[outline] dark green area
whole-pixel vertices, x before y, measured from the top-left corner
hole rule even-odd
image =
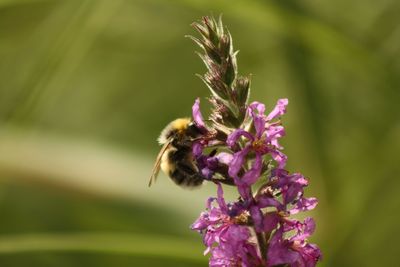
[[[48,232],[63,233],[86,232],[138,233],[143,235],[147,234],[169,236],[181,236],[190,237],[192,233],[187,230],[188,226],[181,221],[182,214],[173,210],[173,203],[169,211],[147,203],[136,202],[130,203],[116,200],[84,195],[80,193],[64,192],[56,188],[43,188],[31,185],[17,184],[19,185],[10,185],[3,188],[0,206],[2,220],[0,234],[7,235],[25,233],[36,233]],[[158,220],[153,218],[162,218],[162,223]]]
[[[130,256],[118,254],[113,255],[93,253],[62,253],[64,254],[56,253],[25,253],[13,255],[0,256],[0,260],[3,266],[13,267],[26,266],[28,257],[29,259],[29,266],[35,267],[50,266],[64,267],[75,266],[91,266],[102,267],[117,266],[121,267],[142,266],[149,266],[160,267],[169,266],[182,267],[191,266],[195,267],[200,266],[205,266],[205,263],[200,261],[192,261],[177,259],[149,257],[145,257],[138,255],[132,255]]]

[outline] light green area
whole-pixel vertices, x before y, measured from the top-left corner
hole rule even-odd
[[[155,141],[161,129],[172,119],[189,115],[195,97],[202,97],[202,110],[207,114],[207,89],[194,74],[204,72],[204,67],[193,51],[199,49],[184,35],[196,33],[188,26],[203,15],[223,13],[223,18],[233,36],[235,48],[240,50],[238,57],[239,73],[252,73],[252,99],[264,102],[271,109],[278,98],[289,97],[288,113],[282,120],[288,132],[282,143],[289,158],[289,170],[303,172],[311,180],[307,195],[319,197],[321,203],[314,212],[318,227],[312,240],[321,246],[324,256],[321,266],[397,266],[400,215],[400,137],[400,2],[395,0],[375,1],[311,1],[187,0],[167,1],[157,0],[107,1],[2,0],[0,7],[0,266],[203,266],[207,264],[200,237],[188,228],[202,210],[207,197],[215,194],[213,185],[205,185],[201,190],[187,191],[178,188],[162,174],[153,188],[147,188],[148,177],[159,148]],[[228,198],[235,199],[235,191],[227,189]]]
[[[200,249],[200,246],[193,246],[193,243],[168,236],[157,236],[145,235],[141,236],[137,234],[130,236],[130,234],[109,234],[105,233],[97,234],[90,234],[74,233],[65,235],[55,234],[50,235],[48,234],[28,234],[21,236],[5,237],[0,239],[0,254],[21,253],[35,251],[84,251],[105,253],[143,255],[156,257],[175,258],[196,261],[201,261],[202,257],[202,253],[196,253],[194,248]]]

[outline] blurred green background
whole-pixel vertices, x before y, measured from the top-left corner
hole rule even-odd
[[[288,132],[283,142],[289,157],[289,170],[302,172],[311,179],[306,195],[319,197],[321,203],[314,212],[318,226],[312,240],[321,246],[324,256],[321,266],[397,266],[400,214],[399,170],[400,134],[400,2],[395,0],[371,1],[360,0],[312,1],[179,0],[175,1],[148,0],[56,1],[0,0],[0,266],[207,266],[207,258],[202,255],[204,249],[199,234],[189,231],[189,226],[204,207],[205,198],[215,194],[213,186],[207,185],[200,190],[186,191],[177,187],[162,174],[154,188],[147,188],[148,178],[159,147],[155,141],[161,129],[172,119],[190,115],[192,103],[197,96],[203,97],[202,108],[206,114],[208,90],[194,74],[204,72],[204,67],[193,51],[199,49],[183,35],[195,33],[189,24],[204,15],[223,13],[225,22],[233,35],[235,48],[240,50],[238,58],[240,73],[253,75],[251,100],[263,101],[271,109],[278,98],[288,97],[290,101],[288,113],[283,120]],[[227,189],[229,196],[235,198],[235,190]]]

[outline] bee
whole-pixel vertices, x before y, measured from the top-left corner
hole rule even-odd
[[[194,158],[192,152],[192,146],[194,141],[202,135],[201,131],[190,118],[179,118],[169,123],[162,131],[158,139],[159,144],[162,145],[161,150],[158,155],[150,177],[149,186],[151,186],[156,179],[160,169],[166,174],[178,185],[184,187],[191,188],[200,186],[203,182],[205,178],[199,171],[194,162]]]

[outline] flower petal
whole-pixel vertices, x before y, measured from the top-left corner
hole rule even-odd
[[[316,226],[314,219],[310,217],[308,217],[304,219],[304,226],[305,224],[304,230],[304,234],[306,237],[306,238],[310,236],[314,233]]]
[[[226,141],[227,145],[231,147],[233,147],[236,143],[238,139],[242,136],[244,136],[248,139],[252,141],[254,140],[254,137],[248,132],[242,129],[237,129],[229,135]]]
[[[281,177],[280,181],[279,182],[281,186],[285,188],[285,190],[282,190],[283,197],[285,205],[286,204],[288,204],[295,200],[297,197],[302,196],[304,187],[307,186],[308,182],[305,178],[304,176],[299,173],[294,173],[294,174]]]
[[[233,155],[229,153],[223,152],[220,153],[216,156],[219,162],[224,164],[229,165],[233,159]]]
[[[285,154],[278,150],[271,150],[270,153],[273,159],[278,163],[278,167],[279,169],[283,169],[285,167],[287,160],[287,156]]]
[[[263,231],[266,232],[270,232],[276,228],[281,218],[277,212],[269,212],[265,214],[263,220]]]
[[[269,247],[267,255],[268,255],[268,266],[271,266],[283,264],[289,264],[292,266],[298,266],[293,264],[302,259],[300,253],[296,251],[291,250],[288,246],[288,242],[283,238],[283,233],[282,228],[278,228],[280,229],[276,230],[270,241]]]
[[[285,135],[285,131],[283,126],[279,125],[275,126],[269,126],[266,131],[267,136],[267,140],[275,147],[279,149],[282,149],[282,146],[279,145],[278,139],[279,139]]]
[[[250,170],[246,172],[243,176],[241,180],[246,184],[248,185],[252,185],[253,184],[259,179],[262,168],[262,156],[258,153],[257,152],[256,157]]]
[[[258,206],[261,208],[271,207],[275,207],[279,210],[283,210],[283,205],[276,199],[275,198],[263,195],[258,200]]]
[[[241,169],[245,161],[245,158],[246,156],[249,152],[251,148],[250,146],[246,146],[243,150],[236,152],[233,156],[233,158],[229,165],[229,169],[228,171],[229,175],[233,178],[237,177],[237,175]]]
[[[265,124],[266,124],[264,112],[265,112],[265,105],[261,103],[257,102],[254,102],[249,105],[248,111],[250,115],[253,119],[253,123],[256,131],[256,134],[257,138],[261,138],[261,137],[265,130]]]
[[[260,233],[261,232],[263,231],[263,215],[260,209],[260,208],[255,205],[254,205],[250,207],[250,214],[253,220],[256,232]]]
[[[223,189],[221,184],[218,183],[217,186],[217,201],[219,205],[222,212],[226,214],[228,213],[228,208],[224,199],[223,193]]]
[[[200,231],[206,229],[209,224],[208,223],[208,214],[206,212],[202,212],[199,218],[192,224],[190,228],[193,230],[198,230]]]
[[[249,108],[249,110],[253,111],[253,112],[257,110],[258,114],[263,115],[265,112],[265,105],[262,103],[255,101],[253,102],[249,105],[250,110]]]
[[[267,117],[266,120],[269,121],[274,119],[280,116],[281,116],[286,113],[286,107],[288,104],[288,99],[284,98],[286,99],[280,99],[278,100],[276,105],[274,108]]]
[[[303,198],[303,197],[299,199],[296,204],[295,207],[290,210],[290,214],[296,214],[300,212],[306,211],[314,209],[317,205],[318,204],[318,200],[316,198],[312,197],[308,198]]]
[[[235,177],[235,182],[238,188],[238,191],[240,195],[244,200],[248,200],[252,198],[252,196],[251,187],[245,184],[237,177],[236,179]]]
[[[301,253],[306,267],[314,267],[318,261],[322,259],[322,254],[319,248],[314,244],[309,244],[308,242],[302,249]]]
[[[192,146],[192,152],[193,154],[196,158],[201,156],[203,151],[203,145],[199,142],[194,142]]]
[[[194,105],[192,107],[192,113],[193,119],[197,127],[198,126],[200,128],[206,128],[206,126],[204,122],[203,117],[200,110],[200,100],[198,97],[195,101]]]

